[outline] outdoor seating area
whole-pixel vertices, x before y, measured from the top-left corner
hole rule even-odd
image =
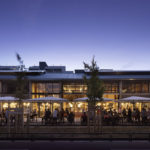
[[[44,98],[40,98],[23,100],[24,117],[24,121],[25,125],[27,122],[28,116],[30,125],[87,125],[88,119],[88,99],[87,97],[81,98],[76,99],[72,102],[66,99],[53,97],[42,97]],[[130,96],[132,97],[127,97],[122,99],[116,100],[104,98],[102,102],[98,100],[97,99],[96,109],[95,109],[97,117],[98,117],[98,112],[101,111],[102,117],[102,121],[103,125],[146,125],[150,124],[150,98],[142,97]],[[13,97],[0,97],[0,102],[1,106],[0,113],[0,125],[6,125],[8,121],[8,117],[9,115],[10,124],[13,125],[15,124],[15,117],[17,113],[18,105],[19,100],[17,98]]]

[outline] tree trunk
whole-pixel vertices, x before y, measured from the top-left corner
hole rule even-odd
[[[90,104],[88,106],[88,132],[91,133],[95,132],[95,106]]]
[[[100,133],[102,133],[102,120],[103,122],[102,118],[103,118],[102,106],[101,104],[100,111]]]
[[[17,129],[21,132],[23,132],[24,124],[24,116],[23,107],[23,103],[21,100],[19,103],[18,114],[17,125]]]
[[[27,129],[27,133],[30,133],[30,114],[27,114],[27,126],[26,124]]]

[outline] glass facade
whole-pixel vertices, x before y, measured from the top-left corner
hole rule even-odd
[[[32,94],[32,99],[35,98],[40,98],[48,96],[52,97],[50,96],[54,97],[58,97],[57,98],[61,97],[60,94]]]
[[[3,81],[2,84],[2,93],[5,94],[15,94],[16,90],[16,83],[12,81],[7,82],[9,81]]]
[[[84,94],[65,94],[64,93],[63,98],[73,101],[75,99],[85,97],[87,96]]]
[[[67,83],[69,84],[64,84],[63,87],[63,92],[66,93],[86,93],[87,89],[87,86],[83,84],[75,83]]]
[[[31,83],[31,90],[29,91],[29,84],[27,84],[26,90],[28,95],[28,93],[31,93],[30,98],[35,98],[44,97],[48,96],[61,97],[71,100],[82,97],[86,97],[87,87],[82,81],[80,82],[72,82],[66,81],[52,82],[48,81],[36,82],[36,81]],[[122,93],[121,97],[125,97],[123,96],[127,94],[133,95],[140,94],[142,97],[142,93],[144,94],[143,97],[148,97],[150,96],[146,94],[149,94],[150,88],[149,90],[150,82],[147,80],[125,80],[121,81],[123,86],[119,87],[120,83],[120,81],[114,80],[105,80],[103,81],[104,89],[104,97],[110,98],[115,99],[119,99],[120,95],[119,94],[119,89],[121,89]],[[16,92],[16,82],[14,81],[10,81],[2,80],[4,81],[0,81],[0,90],[1,96],[14,95]]]
[[[59,83],[32,83],[32,93],[60,93],[61,91],[61,84]]]
[[[113,99],[118,99],[119,97],[119,95],[113,94],[104,94],[103,96],[104,98]]]
[[[118,93],[119,91],[119,82],[112,82],[114,81],[106,82],[105,80],[104,85],[104,92],[107,93]]]
[[[123,81],[122,88],[122,93],[148,93],[149,91],[149,82],[144,81],[146,82],[140,81]]]
[[[1,93],[4,95],[8,95],[6,94],[11,95],[15,95],[16,93],[16,89],[17,83],[14,81],[2,81],[0,85],[0,87]],[[28,94],[29,90],[29,85],[27,81],[24,86],[25,86],[25,90],[24,91],[25,93],[23,94]]]
[[[58,97],[60,97],[61,88],[61,84],[59,83],[51,83],[47,82],[49,83],[43,82],[45,83],[39,82],[41,83],[32,83],[32,89],[31,94],[32,92],[32,98],[37,98],[49,96]]]

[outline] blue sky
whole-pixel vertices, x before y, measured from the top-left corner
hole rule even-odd
[[[15,53],[18,52],[23,59],[26,66],[38,65],[38,61],[46,61],[48,65],[66,65],[67,70],[73,70],[77,68],[83,68],[83,61],[90,62],[94,55],[100,68],[107,68],[119,70],[150,70],[150,0],[0,0],[0,65],[17,65],[18,63],[15,57]]]

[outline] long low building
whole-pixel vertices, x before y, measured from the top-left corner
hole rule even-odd
[[[65,66],[49,66],[44,62],[40,62],[38,66],[33,66],[28,68],[25,72],[27,79],[26,92],[25,94],[27,98],[36,98],[49,96],[60,97],[73,101],[74,99],[82,97],[86,97],[87,86],[85,85],[83,79],[83,75],[89,77],[89,73],[83,70],[67,71]],[[131,96],[135,96],[150,97],[150,71],[135,71],[104,69],[99,70],[99,78],[103,80],[105,91],[103,97],[117,100],[123,98]],[[0,66],[0,96],[15,96],[16,90],[16,74],[20,71],[18,66]]]

